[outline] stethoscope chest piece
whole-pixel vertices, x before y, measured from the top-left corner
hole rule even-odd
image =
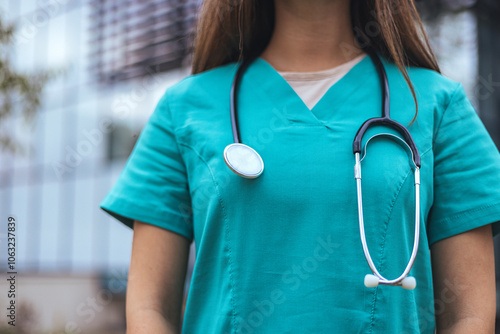
[[[226,147],[223,154],[225,162],[230,169],[237,174],[243,177],[252,179],[256,178],[262,174],[264,168],[264,164],[262,159],[258,153],[253,149],[245,144],[239,143],[232,143]]]

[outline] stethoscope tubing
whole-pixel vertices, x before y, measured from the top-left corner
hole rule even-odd
[[[413,289],[415,286],[415,280],[409,283],[404,279],[407,279],[415,260],[418,251],[420,227],[420,170],[421,164],[419,152],[408,129],[400,123],[395,121],[390,118],[390,105],[389,86],[386,72],[384,66],[375,51],[371,50],[367,50],[377,70],[382,90],[382,117],[377,117],[366,120],[357,131],[353,143],[353,152],[355,156],[355,177],[357,185],[358,214],[359,222],[360,236],[364,254],[368,264],[371,270],[376,277],[368,274],[365,278],[365,285],[374,287],[379,284],[394,285],[399,285],[404,288]],[[395,279],[387,279],[378,271],[371,257],[366,240],[364,223],[362,197],[361,174],[361,161],[360,156],[363,136],[370,127],[377,124],[389,126],[398,132],[403,135],[405,144],[410,148],[415,166],[414,172],[415,182],[415,233],[412,252],[409,260],[402,274]],[[237,70],[231,87],[230,102],[231,125],[232,127],[233,141],[224,151],[224,159],[229,168],[239,175],[248,178],[255,178],[261,175],[263,168],[263,161],[256,151],[249,147],[241,143],[239,131],[237,113],[238,115],[238,92],[243,74],[254,59],[244,59]],[[257,157],[258,166],[259,170],[255,170],[254,173],[243,172],[237,168],[239,163],[234,164],[233,158],[237,160],[237,156],[229,156],[228,149],[231,145],[236,145],[240,152],[250,153]],[[367,278],[371,278],[368,283]],[[376,279],[375,283],[371,279]]]
[[[415,166],[414,176],[415,182],[415,232],[412,253],[405,269],[399,277],[395,279],[387,279],[378,271],[371,257],[368,247],[366,239],[364,223],[363,206],[362,200],[361,169],[360,153],[355,153],[355,158],[356,162],[355,167],[355,175],[357,186],[358,212],[360,235],[364,254],[368,264],[373,273],[380,279],[379,284],[392,285],[400,285],[401,281],[407,276],[411,270],[418,252],[420,228],[420,171],[419,167]]]
[[[246,70],[253,60],[244,60],[239,67],[233,80],[231,88],[230,99],[230,106],[231,122],[233,138],[233,143],[241,143],[239,130],[238,119],[238,94],[241,81],[243,74]]]
[[[382,89],[382,117],[377,117],[366,120],[359,129],[355,137],[353,144],[353,153],[361,153],[362,139],[369,127],[380,124],[388,126],[394,129],[404,136],[405,140],[408,144],[412,151],[414,163],[420,168],[421,164],[420,155],[412,137],[407,128],[400,123],[395,121],[390,118],[390,93],[387,76],[384,66],[377,54],[373,51],[367,51],[372,60],[377,70],[379,76]]]

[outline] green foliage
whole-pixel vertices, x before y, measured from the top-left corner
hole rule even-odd
[[[53,71],[40,71],[33,73],[23,73],[15,69],[10,65],[9,58],[14,42],[13,37],[15,33],[15,26],[12,24],[6,24],[0,16],[0,151],[5,150],[26,154],[25,148],[11,138],[4,124],[8,124],[7,119],[20,115],[23,117],[26,125],[33,125],[37,111],[42,103],[40,99],[43,87],[47,81],[57,74]]]

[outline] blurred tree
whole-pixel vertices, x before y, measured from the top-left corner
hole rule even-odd
[[[19,143],[15,141],[6,129],[9,123],[7,120],[17,115],[23,115],[26,125],[33,124],[35,114],[41,103],[40,98],[44,84],[55,75],[55,71],[41,71],[34,73],[22,73],[12,67],[9,61],[9,56],[14,44],[13,36],[15,32],[15,25],[6,23],[0,16],[0,151],[8,151],[26,154],[25,148]]]

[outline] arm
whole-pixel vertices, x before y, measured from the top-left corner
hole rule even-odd
[[[438,334],[481,333],[494,333],[495,327],[496,300],[495,287],[495,274],[493,245],[491,225],[486,225],[436,242],[431,247],[431,252],[436,312],[436,326]]]
[[[127,334],[133,334],[154,333],[171,334],[180,332],[181,309],[183,298],[183,290],[186,273],[190,242],[183,236],[162,228],[135,220],[134,225],[134,230],[131,260],[129,272],[126,299]]]

